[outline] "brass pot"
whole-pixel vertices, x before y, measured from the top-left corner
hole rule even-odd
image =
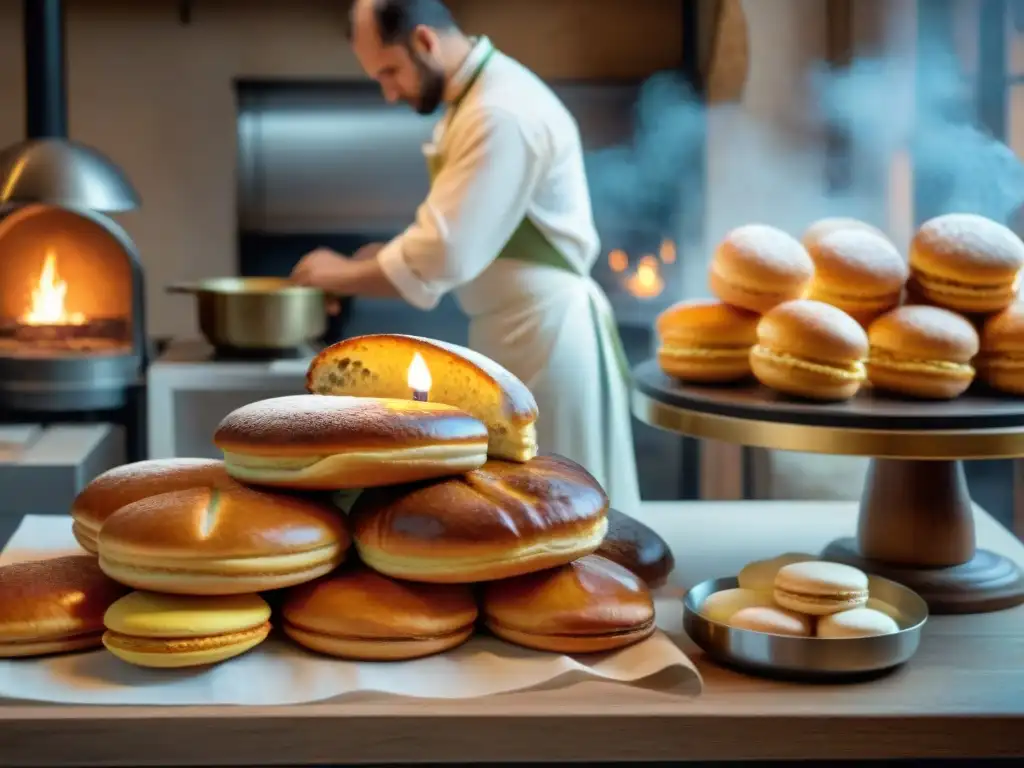
[[[218,349],[261,350],[293,349],[312,342],[323,336],[327,328],[324,291],[314,288],[298,286],[283,278],[258,277],[238,278],[226,277],[203,280],[193,284],[176,284],[167,287],[168,293],[191,293],[197,297],[200,330],[209,342]]]

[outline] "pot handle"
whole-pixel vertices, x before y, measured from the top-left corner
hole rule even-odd
[[[169,294],[195,294],[200,290],[198,285],[190,283],[175,283],[166,286],[165,291]]]

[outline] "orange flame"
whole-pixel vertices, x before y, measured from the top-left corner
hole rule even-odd
[[[661,272],[659,259],[652,255],[645,255],[640,259],[635,272],[625,282],[627,290],[635,297],[647,299],[657,297],[663,292],[665,285]]]
[[[677,251],[675,243],[669,239],[665,239],[661,244],[659,251],[659,256],[663,264],[672,264],[676,262],[677,256]]]
[[[629,258],[625,251],[619,249],[615,249],[608,253],[608,260],[609,266],[613,272],[620,273],[625,272],[629,265]]]
[[[83,325],[88,321],[83,313],[69,313],[66,308],[67,281],[62,280],[57,270],[56,253],[51,249],[46,252],[42,270],[36,284],[32,289],[29,309],[18,319],[22,324],[32,326],[55,325]]]

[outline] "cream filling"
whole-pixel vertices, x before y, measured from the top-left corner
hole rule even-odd
[[[374,636],[354,634],[330,634],[324,631],[314,630],[296,623],[285,620],[286,627],[314,638],[319,638],[329,641],[340,641],[390,643],[430,642],[457,638],[473,628],[473,623],[448,632],[432,635],[418,635],[412,634],[400,637],[390,636]]]
[[[872,350],[868,362],[868,366],[896,371],[931,374],[942,374],[954,376],[958,378],[973,378],[976,370],[971,365],[946,361],[895,357],[888,353]]]
[[[137,571],[141,573],[160,572],[220,576],[227,577],[237,575],[249,576],[265,574],[271,575],[301,572],[338,558],[342,551],[340,545],[334,544],[302,552],[282,555],[227,558],[203,558],[200,554],[190,558],[184,557],[162,556],[158,554],[150,555],[103,541],[100,545],[100,566],[107,564],[119,569]]]
[[[855,295],[823,288],[819,285],[814,287],[809,297],[823,302],[840,304],[844,307],[854,308],[867,311],[882,307],[895,306],[899,303],[901,294],[898,292],[875,295]]]
[[[420,464],[473,468],[485,462],[488,448],[482,441],[478,443],[466,443],[418,446],[374,451],[355,451],[337,454],[300,457],[272,457],[224,452],[225,467],[232,476],[243,480],[268,481],[296,479],[358,472],[366,468],[386,465],[413,466]]]
[[[939,294],[978,298],[996,296],[1012,292],[1016,293],[1020,280],[1020,275],[1015,276],[1011,281],[994,285],[974,286],[924,273],[915,267],[912,271],[912,279],[926,290]]]
[[[795,368],[821,374],[846,381],[863,381],[866,377],[866,369],[863,362],[857,361],[847,364],[821,362],[795,357],[786,353],[777,353],[758,345],[751,349],[751,355],[772,362],[781,362]]]
[[[997,354],[982,356],[975,361],[976,367],[988,370],[1017,370],[1024,369],[1024,354],[1013,353]]]
[[[829,595],[825,595],[802,593],[775,587],[775,595],[813,605],[829,606],[851,602],[857,602],[868,599],[868,591],[856,591],[836,593]]]
[[[736,347],[709,347],[705,348],[691,347],[676,347],[662,346],[659,350],[659,354],[671,359],[700,358],[730,360],[744,360],[749,356],[750,346]]]
[[[782,293],[788,294],[795,288],[801,284],[782,285],[779,289],[774,290],[765,289],[763,286],[751,286],[734,277],[725,277],[718,268],[712,267],[712,271],[722,282],[730,287],[755,296],[771,297],[776,296]]]
[[[356,542],[356,546],[363,561],[368,565],[386,574],[390,571],[397,574],[412,573],[423,575],[465,571],[472,571],[550,556],[570,555],[587,550],[595,551],[604,540],[608,527],[606,518],[586,537],[570,537],[542,542],[501,553],[495,552],[454,557],[394,555]]]

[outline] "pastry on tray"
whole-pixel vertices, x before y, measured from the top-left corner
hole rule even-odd
[[[815,266],[814,277],[808,297],[834,306],[844,311],[865,326],[878,316],[899,305],[908,275],[908,268],[901,254],[889,240],[868,230],[847,228],[834,231],[819,238],[808,249]]]
[[[655,614],[653,600],[647,586],[635,574],[599,555],[590,555],[557,568],[488,584],[483,587],[482,609],[486,626],[495,635],[511,643],[533,649],[567,654],[610,651],[627,646],[649,637],[655,631]]]
[[[751,351],[751,367],[756,378],[764,385],[779,392],[819,401],[838,401],[853,398],[866,378],[864,363],[868,353],[868,338],[862,327],[848,314],[830,305],[811,300],[796,300],[779,305],[763,316],[757,328],[758,343]]]
[[[814,625],[811,617],[796,612],[775,606],[754,606],[741,609],[730,616],[727,622],[730,627],[737,629],[743,629],[762,633],[800,637],[809,637],[813,635]]]
[[[733,615],[744,609],[754,607],[770,607],[775,605],[771,592],[764,592],[742,587],[720,590],[708,596],[700,606],[700,614],[709,620],[721,623],[727,623]]]
[[[975,214],[953,213],[934,218],[924,223],[913,238],[909,258],[911,291],[938,306],[964,313],[991,313],[1000,311],[1015,301],[1019,285],[1019,277],[1024,264],[1024,243],[1011,229],[990,219]]]
[[[312,362],[306,375],[307,391],[321,395],[406,398],[411,396],[409,370],[416,354],[420,355],[429,373],[429,400],[457,407],[485,423],[490,436],[489,454],[493,457],[514,461],[528,461],[537,455],[535,422],[538,416],[537,404],[532,394],[523,382],[493,360],[467,348],[427,338],[392,334],[376,334],[350,338],[326,348]]]
[[[322,579],[293,588],[285,598],[282,610],[284,632],[297,643],[309,649],[333,656],[358,660],[387,661],[412,659],[436,654],[463,644],[473,633],[478,611],[471,586],[458,584],[433,584],[399,581],[375,572],[355,562]]]
[[[979,337],[973,325],[959,314],[938,307],[922,305],[909,305],[898,308],[876,320],[869,329],[870,352],[867,364],[868,377],[875,389],[924,399],[952,399],[966,391],[975,377],[972,360],[979,351]]]
[[[127,589],[104,574],[100,569],[95,556],[81,554],[0,566],[0,658],[24,657],[54,654],[100,647],[104,627],[103,616],[108,607],[127,593]]]
[[[810,286],[813,275],[813,262],[802,244],[784,231],[771,226],[752,224],[737,228],[728,233],[716,249],[710,266],[709,285],[715,296],[732,306],[756,312],[763,313],[784,302],[804,297]]]
[[[1015,395],[1024,395],[1024,304],[1015,303],[1003,311],[989,318],[984,324],[980,338],[980,352],[975,362],[979,378],[996,390]]]
[[[609,509],[607,513],[608,521],[608,530],[596,553],[626,568],[644,580],[652,589],[665,584],[675,565],[673,554],[667,542],[657,533],[639,521],[615,509]]]
[[[267,493],[241,486],[219,489],[197,489],[162,494],[130,504],[107,518],[98,538],[100,567],[113,579],[137,589],[188,595],[228,595],[261,591],[296,585],[322,576],[341,563],[351,542],[343,516],[328,503],[294,496]]]
[[[368,489],[359,496],[348,515],[360,558],[373,569],[396,578],[435,583],[468,583],[505,578],[563,564],[597,550],[606,535],[608,499],[598,482],[578,464],[562,457],[544,454],[526,463],[492,460],[479,469],[457,477],[401,486]]]
[[[200,487],[222,487],[236,483],[225,470],[223,461],[218,460],[191,458],[174,458],[142,461],[116,467],[99,475],[84,487],[72,503],[73,534],[82,547],[93,554],[97,551],[96,539],[103,522],[118,509],[133,502],[162,493]]]
[[[711,383],[719,383],[736,381],[750,376],[749,350],[756,342],[756,328],[760,317],[755,313],[733,307],[717,300],[682,301],[662,312],[655,321],[660,344],[657,353],[657,360],[661,369],[668,375],[684,381]]]
[[[106,629],[102,639],[107,650],[125,662],[141,667],[170,668],[205,666],[239,656],[263,642],[270,632],[270,607],[260,596],[253,594],[213,597],[203,597],[134,592],[112,604],[104,617]]]
[[[331,491],[394,484],[463,473],[482,465],[487,459],[488,432],[481,421],[454,407],[437,402],[361,397],[325,397],[317,395],[294,395],[261,400],[234,410],[221,421],[214,434],[214,444],[224,452],[226,471],[238,480],[258,485],[290,489]]]
[[[864,607],[869,597],[868,588],[869,584],[867,575],[856,568],[838,563],[819,561],[806,561],[787,565],[778,571],[775,579],[773,597],[779,606],[802,614],[822,616],[850,609]]]
[[[899,627],[895,620],[884,612],[870,608],[864,607],[848,610],[822,617],[817,623],[816,636],[823,639],[841,639],[871,637],[898,633]]]

